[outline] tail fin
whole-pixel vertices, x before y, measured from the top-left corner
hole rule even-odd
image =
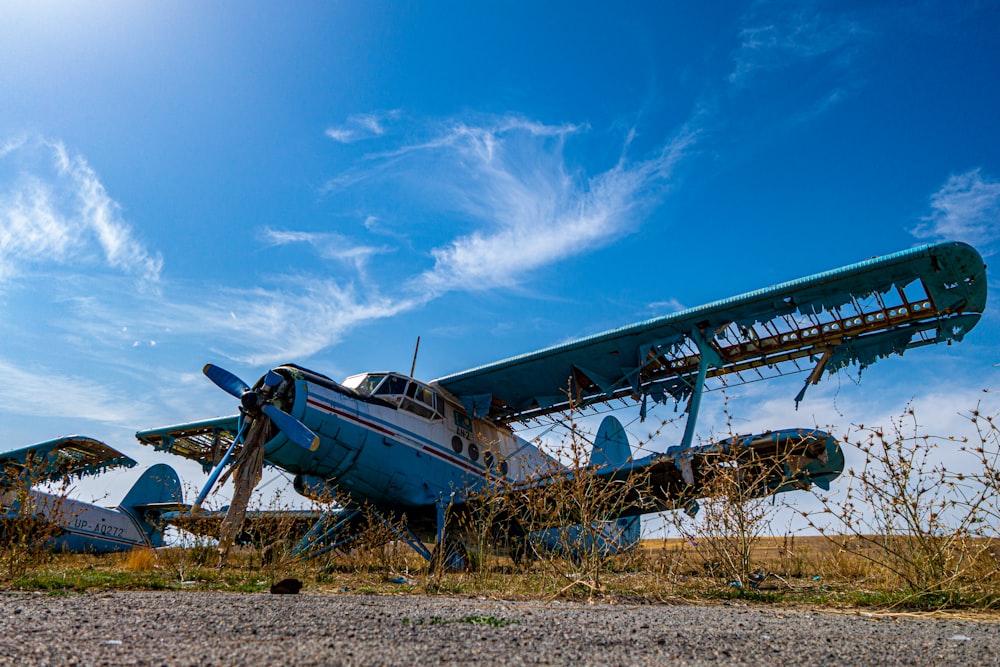
[[[595,439],[591,456],[591,464],[597,466],[620,466],[631,460],[632,452],[625,429],[618,419],[612,416],[606,416],[602,422]],[[613,553],[633,550],[638,545],[641,531],[640,516],[621,518],[613,522],[607,522],[602,532],[604,540],[603,548]]]
[[[160,503],[183,503],[183,493],[178,475],[172,467],[161,463],[148,468],[134,484],[119,505],[119,509],[129,514],[140,526],[154,547],[162,546],[162,527],[149,522],[152,518],[146,510],[148,506]]]
[[[608,415],[602,422],[594,442],[591,457],[591,464],[595,466],[619,466],[627,462],[631,458],[632,453],[625,430],[617,418]]]

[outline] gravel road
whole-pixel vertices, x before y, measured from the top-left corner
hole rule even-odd
[[[1000,623],[821,612],[809,610],[739,605],[615,605],[557,601],[549,604],[460,598],[309,593],[288,595],[179,592],[114,592],[55,596],[27,593],[0,593],[0,665],[414,665],[420,663],[454,665],[647,665],[652,664],[841,665],[1000,665]]]

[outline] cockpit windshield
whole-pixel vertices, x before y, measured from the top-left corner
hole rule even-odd
[[[374,397],[388,401],[403,409],[427,419],[439,419],[443,417],[443,407],[440,396],[428,386],[420,382],[395,373],[367,373],[348,377],[342,384],[348,388],[354,389],[363,396]]]
[[[363,395],[370,396],[382,380],[386,377],[387,373],[367,373],[363,374],[355,375],[349,377],[342,382],[343,387],[354,389]]]

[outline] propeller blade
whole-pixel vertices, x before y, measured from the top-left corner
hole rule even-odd
[[[271,405],[265,405],[262,410],[282,432],[288,438],[302,447],[315,452],[319,445],[319,438],[309,428],[293,417]]]
[[[215,384],[222,389],[231,395],[237,398],[241,398],[244,393],[250,390],[250,387],[242,380],[228,371],[222,368],[209,363],[204,366],[203,370],[203,374]]]
[[[281,375],[270,369],[265,376],[262,386],[270,388],[276,387],[282,382],[283,378]]]

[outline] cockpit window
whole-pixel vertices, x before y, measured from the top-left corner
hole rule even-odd
[[[393,373],[367,373],[348,377],[342,385],[352,389],[365,396],[377,397],[426,419],[436,420],[443,418],[443,402],[439,395],[428,386],[415,380]]]
[[[403,395],[408,381],[402,377],[394,375],[388,375],[375,390],[374,394],[380,396],[392,396]]]
[[[350,376],[343,382],[343,386],[357,390],[361,394],[368,396],[372,395],[375,389],[386,376],[384,373],[369,373],[358,375]]]

